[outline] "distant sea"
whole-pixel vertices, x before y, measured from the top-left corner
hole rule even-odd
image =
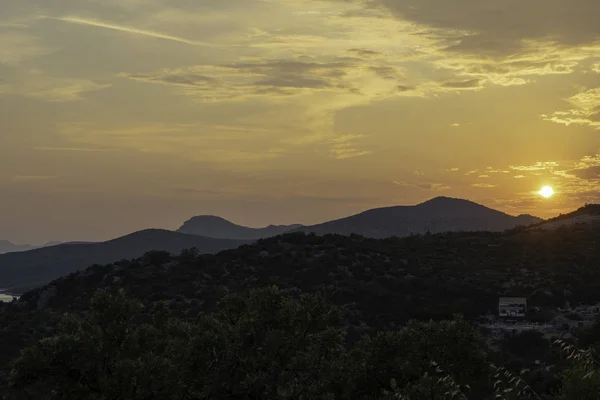
[[[0,302],[11,302],[13,299],[13,297],[17,297],[18,299],[18,296],[14,296],[5,294],[1,292],[0,293]]]

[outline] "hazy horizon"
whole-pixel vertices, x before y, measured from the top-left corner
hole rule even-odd
[[[237,225],[253,228],[264,228],[270,225],[290,225],[299,224],[307,226],[314,225],[337,219],[351,216],[368,210],[370,209],[361,209],[350,213],[336,216],[329,218],[307,222],[298,221],[292,222],[279,222],[277,221],[264,223],[246,224],[232,218],[223,215],[207,214],[198,213],[185,218],[180,221],[176,221],[163,226],[155,226],[143,225],[136,227],[132,227],[126,230],[120,232],[114,231],[116,233],[108,233],[109,236],[100,237],[94,233],[87,237],[83,236],[75,238],[67,238],[44,240],[40,242],[20,242],[0,237],[0,240],[7,240],[18,245],[25,245],[42,246],[55,241],[64,243],[81,241],[98,242],[114,239],[123,236],[142,230],[149,229],[162,229],[175,231],[181,227],[183,223],[197,216],[216,216],[224,219]],[[416,206],[423,202],[419,202],[414,204],[404,204],[384,205],[373,208],[381,208],[399,206]],[[507,212],[507,214],[515,216],[524,215],[520,214]],[[552,214],[549,218],[557,216]],[[434,198],[424,200],[425,202]],[[468,199],[461,199],[463,200],[472,201]],[[539,217],[537,214],[532,216]],[[151,219],[149,215],[147,219]],[[437,196],[440,197],[447,197],[445,196]]]
[[[528,213],[545,219],[600,200],[600,44],[599,3],[586,0],[543,0],[494,2],[478,0],[425,0],[412,4],[406,0],[205,0],[66,0],[59,3],[43,0],[0,0],[0,239],[35,244],[58,240],[101,241],[148,227],[174,229],[193,215],[213,214],[250,227],[293,223],[314,224],[382,206],[411,205],[439,196],[464,198],[513,215]],[[536,194],[543,185],[552,186],[557,194],[547,199]]]

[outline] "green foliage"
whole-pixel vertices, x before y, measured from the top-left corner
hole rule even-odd
[[[447,371],[447,376],[458,385],[465,386],[485,374],[485,354],[482,352],[477,333],[469,323],[458,317],[453,321],[431,322],[424,323],[412,321],[404,328],[398,331],[382,332],[372,337],[365,337],[357,345],[351,354],[353,369],[350,373],[354,378],[350,391],[363,395],[393,390],[389,382],[393,381],[404,390],[414,391],[413,386],[421,387],[435,379],[434,372]]]
[[[597,227],[585,225],[554,231],[521,230],[505,233],[450,233],[378,240],[354,237],[293,234],[261,241],[256,245],[209,256],[190,249],[177,258],[157,251],[140,259],[93,267],[84,272],[70,275],[0,308],[0,393],[5,389],[6,366],[13,365],[11,399],[200,399],[217,398],[312,399],[437,399],[452,398],[487,399],[494,395],[495,374],[501,379],[495,394],[509,400],[538,393],[545,400],[560,388],[562,400],[579,395],[572,388],[590,385],[589,365],[581,368],[581,359],[562,357],[539,334],[529,333],[512,337],[500,345],[500,353],[484,354],[485,345],[467,321],[451,316],[457,312],[469,319],[494,310],[507,282],[514,293],[536,293],[530,300],[543,311],[570,300],[572,304],[593,304],[598,301],[600,247],[595,245]],[[594,327],[580,331],[578,346],[598,348],[598,328]],[[272,288],[238,293],[276,283],[288,296]],[[317,296],[298,293],[329,293],[330,306]],[[8,363],[25,348],[14,364]],[[145,300],[143,305],[128,296]],[[492,358],[498,369],[488,366]]]
[[[541,360],[546,358],[546,354],[550,351],[550,342],[544,338],[541,332],[530,330],[532,331],[524,331],[515,335],[512,335],[502,342],[502,349],[505,353],[509,353],[526,359],[530,361],[537,359]]]
[[[580,364],[576,364],[568,369],[561,374],[562,382],[562,386],[555,399],[558,400],[598,400],[600,393],[600,375],[598,371],[591,369]]]
[[[195,390],[202,398],[223,398],[227,396],[246,396],[243,398],[277,399],[298,398],[301,394],[306,398],[325,396],[330,390],[330,382],[337,371],[343,337],[337,325],[339,318],[335,309],[325,303],[323,299],[314,295],[305,295],[297,299],[285,296],[275,288],[252,291],[248,297],[236,295],[227,296],[220,302],[216,313],[200,316],[196,324],[199,329],[198,334],[192,341],[188,361],[193,367],[188,370],[197,378]],[[197,371],[203,372],[197,377]]]
[[[220,398],[224,397],[274,399],[298,398],[300,392],[306,398],[325,395],[337,371],[343,337],[336,325],[338,318],[336,311],[317,296],[306,295],[297,300],[283,296],[276,288],[252,291],[248,298],[232,295],[223,300],[214,314],[200,316],[193,324],[173,318],[162,302],[145,310],[141,303],[126,298],[122,291],[114,295],[100,292],[94,296],[90,312],[84,315],[66,314],[55,335],[25,349],[14,364],[11,380],[14,399],[46,398],[51,399],[179,399],[189,395],[195,398]]]
[[[126,297],[122,291],[112,294],[97,291],[88,313],[65,315],[54,335],[26,348],[14,363],[11,378],[11,399],[163,399],[375,399],[427,399],[464,398],[468,382],[478,378],[484,369],[484,359],[475,330],[460,317],[452,321],[422,323],[412,322],[400,331],[381,333],[373,337],[366,337],[346,352],[338,311],[316,295],[289,296],[272,287],[248,292],[248,296],[230,295],[221,300],[215,312],[200,315],[192,322],[174,317],[163,302],[148,307]]]
[[[572,363],[569,367],[562,372],[561,376],[562,382],[562,386],[555,400],[598,400],[600,393],[600,363],[596,360],[592,349],[580,349],[563,341],[559,340],[555,343],[559,345],[563,352]]]
[[[14,398],[23,399],[39,398],[56,399],[116,399],[120,398],[137,399],[147,398],[148,394],[167,396],[177,391],[177,373],[174,363],[172,348],[174,335],[168,322],[161,318],[161,305],[156,306],[151,314],[152,323],[135,323],[135,319],[142,315],[143,304],[125,297],[122,291],[115,294],[99,292],[93,297],[91,311],[85,315],[65,314],[54,336],[41,340],[35,345],[24,349],[14,364],[11,379]]]

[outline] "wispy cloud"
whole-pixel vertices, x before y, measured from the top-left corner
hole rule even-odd
[[[394,184],[398,186],[409,187],[417,188],[423,190],[440,191],[444,191],[452,188],[446,184],[442,183],[435,183],[425,182],[417,183],[401,181],[393,181]]]
[[[550,162],[536,162],[536,163],[532,165],[510,166],[509,168],[513,170],[520,171],[537,171],[552,170],[555,168],[559,167],[559,163],[552,161]]]
[[[73,152],[116,152],[121,151],[121,149],[99,148],[95,148],[91,147],[87,148],[83,147],[58,147],[41,146],[33,148],[36,150],[45,151],[50,151]]]
[[[50,54],[55,50],[41,45],[36,37],[22,32],[14,32],[8,31],[6,32],[0,32],[0,65],[16,65],[26,60]]]
[[[372,154],[372,151],[364,150],[357,149],[354,143],[359,139],[363,137],[363,135],[343,135],[332,140],[332,145],[330,149],[330,153],[337,159],[346,159],[359,157],[367,155]]]
[[[96,20],[82,18],[74,16],[68,16],[64,17],[45,17],[73,24],[75,24],[106,29],[142,36],[171,41],[194,46],[213,47],[221,47],[207,42],[192,40],[159,32],[132,27],[114,24]]]
[[[565,111],[557,111],[550,115],[541,115],[545,120],[566,125],[581,125],[588,126],[595,129],[600,130],[600,88],[595,88],[577,94],[569,98],[568,102],[576,107]]]
[[[112,84],[102,83],[98,83],[87,79],[67,78],[62,78],[50,76],[37,69],[31,69],[27,71],[20,71],[14,76],[12,80],[4,84],[0,83],[0,94],[7,94],[18,95],[49,102],[69,102],[81,100],[83,93],[109,88]]]

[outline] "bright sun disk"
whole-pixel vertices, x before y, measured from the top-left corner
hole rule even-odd
[[[548,198],[554,195],[555,193],[551,186],[545,186],[538,192],[542,197],[547,198]]]

